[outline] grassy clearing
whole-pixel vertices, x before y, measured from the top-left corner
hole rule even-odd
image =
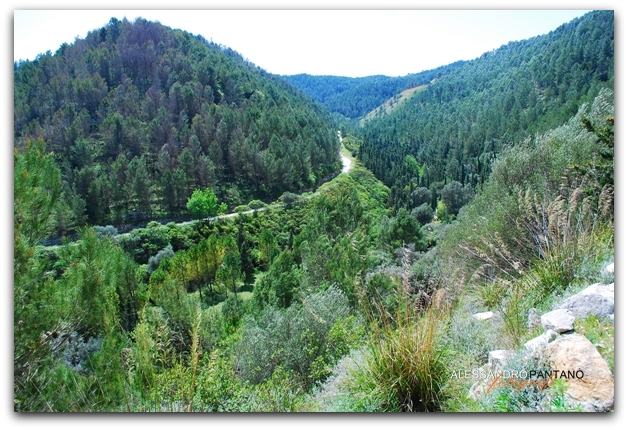
[[[429,85],[423,85],[407,89],[392,97],[376,108],[367,114],[366,114],[364,118],[360,120],[360,126],[363,126],[366,122],[378,117],[384,116],[390,114],[395,109],[400,106],[403,102],[411,97],[416,93],[425,90]]]

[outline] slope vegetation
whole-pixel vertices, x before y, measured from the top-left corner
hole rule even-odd
[[[464,65],[433,84],[388,115],[366,123],[359,158],[390,188],[396,207],[411,205],[411,193],[417,186],[431,188],[434,193],[440,192],[444,185],[453,181],[472,187],[479,187],[488,179],[494,158],[506,147],[528,136],[560,125],[575,114],[579,105],[592,101],[602,87],[612,88],[614,84],[614,15],[612,11],[595,11],[575,20],[546,35],[508,44]]]
[[[411,88],[428,84],[434,80],[442,77],[461,67],[465,62],[460,61],[434,69],[401,77],[371,76],[360,78],[353,78],[330,76],[315,76],[305,75],[283,76],[284,79],[327,107],[331,112],[338,113],[349,118],[356,119],[365,115],[402,91]]]
[[[338,139],[326,113],[312,101],[278,78],[257,68],[231,49],[208,42],[200,37],[139,18],[134,22],[113,20],[70,45],[64,44],[54,53],[41,54],[36,60],[16,63],[14,67],[15,146],[20,147],[31,138],[43,137],[63,173],[65,212],[55,214],[57,229],[60,234],[87,220],[91,224],[125,221],[131,215],[176,214],[185,209],[186,201],[196,188],[212,188],[222,201],[235,205],[257,198],[270,199],[286,191],[310,187],[323,177],[340,168]]]
[[[369,112],[366,116],[361,119],[360,125],[364,126],[365,122],[384,115],[388,114],[398,107],[406,100],[411,97],[417,92],[419,92],[427,88],[427,84],[407,89],[394,96],[389,99],[384,103],[377,108]]]

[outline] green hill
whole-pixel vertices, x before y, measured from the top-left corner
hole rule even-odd
[[[614,11],[596,11],[563,25],[549,34],[517,42],[512,42],[463,65],[426,88],[388,115],[366,123],[360,153],[362,162],[391,188],[392,198],[396,206],[410,206],[413,189],[418,186],[432,188],[434,193],[439,192],[445,184],[454,181],[480,188],[490,174],[493,160],[504,148],[525,137],[561,125],[574,114],[582,103],[591,102],[602,87],[614,88]]]
[[[286,192],[309,187],[340,167],[338,140],[327,114],[320,107],[282,80],[254,66],[231,49],[208,42],[201,37],[141,19],[132,22],[113,19],[104,27],[90,32],[85,38],[62,46],[54,53],[41,54],[35,60],[14,63],[14,135],[16,148],[29,139],[42,136],[63,173],[66,214],[58,213],[57,230],[61,235],[86,219],[90,224],[121,223],[131,216],[174,215],[183,212],[187,200],[196,188],[212,188],[221,200],[233,206],[255,198],[272,199]]]
[[[359,78],[353,78],[333,76],[317,76],[305,75],[305,74],[281,77],[307,94],[315,100],[325,105],[331,112],[338,113],[348,118],[357,119],[365,115],[402,91],[411,88],[428,84],[434,80],[440,78],[462,66],[465,62],[459,61],[454,63],[434,69],[401,77],[390,77],[378,75]]]

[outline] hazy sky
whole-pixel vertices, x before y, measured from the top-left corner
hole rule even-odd
[[[49,50],[54,53],[63,42],[72,43],[76,37],[85,37],[87,32],[104,26],[112,17],[133,20],[138,16],[160,22],[169,27],[183,29],[234,49],[255,64],[272,73],[283,74],[307,73],[317,75],[363,76],[378,74],[398,76],[430,69],[459,60],[473,59],[510,41],[520,40],[547,33],[561,25],[584,14],[586,10],[397,10],[393,11],[377,10],[76,10],[50,11],[16,10],[14,14],[14,60],[25,59],[32,60],[39,54]]]

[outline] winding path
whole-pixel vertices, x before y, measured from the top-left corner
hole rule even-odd
[[[283,207],[284,203],[279,203],[257,209],[253,209],[242,212],[237,212],[206,218],[199,220],[193,220],[175,224],[178,226],[186,226],[193,225],[200,221],[213,221],[225,218],[229,218],[244,214],[250,214],[256,212],[260,212],[281,207]],[[353,167],[354,163],[350,157],[350,153],[348,151],[342,144],[342,138],[340,130],[336,131],[341,144],[340,155],[343,166],[341,174],[348,173]],[[113,237],[116,238],[122,238],[128,236],[130,236],[133,231],[125,233],[119,234]],[[64,245],[51,245],[44,248],[51,249],[56,249]],[[307,199],[311,198],[319,193],[317,190],[316,192],[306,197]]]

